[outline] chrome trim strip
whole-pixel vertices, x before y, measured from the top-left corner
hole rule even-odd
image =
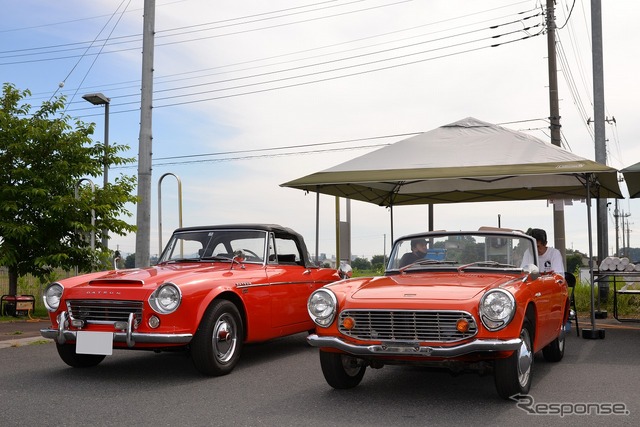
[[[522,340],[518,338],[507,340],[495,340],[477,339],[468,343],[463,344],[450,347],[439,347],[423,346],[416,342],[391,342],[379,344],[367,345],[361,345],[351,344],[337,337],[318,336],[317,334],[312,334],[307,337],[308,343],[313,347],[338,349],[347,353],[359,356],[374,356],[378,355],[387,356],[410,356],[433,357],[442,357],[447,358],[460,356],[475,352],[489,352],[510,351],[518,349],[522,344]]]
[[[135,342],[132,337],[133,331],[133,327],[135,318],[135,314],[134,313],[130,313],[128,317],[128,321],[126,333],[126,340],[127,346],[131,348],[135,345]]]
[[[135,343],[147,343],[170,344],[186,344],[190,342],[194,334],[167,334],[131,332],[130,338],[128,336],[128,332],[113,332],[113,342],[124,342],[129,345],[129,340]],[[59,344],[63,344],[67,341],[75,341],[76,337],[76,331],[66,330],[62,329],[41,329],[40,332],[43,338],[56,339]]]
[[[253,284],[249,283],[248,284],[242,283],[236,283],[235,286],[240,289],[248,288],[259,287],[269,286],[272,284],[268,283]]]
[[[290,285],[318,285],[318,284],[322,285],[330,283],[334,283],[332,281],[328,281],[302,281],[280,282],[263,283],[257,284],[245,284],[241,282],[235,284],[236,288],[244,288],[255,287],[267,286]]]

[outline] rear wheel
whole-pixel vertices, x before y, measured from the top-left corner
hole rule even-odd
[[[366,367],[364,360],[351,356],[343,354],[326,352],[320,351],[320,359],[322,371],[327,382],[332,387],[338,389],[347,389],[356,387],[361,381],[365,373]]]
[[[529,322],[525,319],[520,334],[520,338],[522,342],[519,348],[513,352],[513,354],[507,358],[497,359],[494,364],[494,376],[496,388],[499,395],[503,398],[507,399],[516,394],[524,394],[528,393],[531,383],[531,377],[534,359],[532,340],[532,331]]]
[[[217,300],[210,305],[202,319],[191,345],[191,357],[196,368],[205,375],[218,376],[225,375],[231,372],[239,360],[243,342],[243,328],[242,319],[236,306],[228,300]]]
[[[106,356],[104,355],[82,354],[76,353],[76,344],[60,344],[56,343],[56,348],[61,359],[68,365],[75,368],[93,367],[102,362]]]

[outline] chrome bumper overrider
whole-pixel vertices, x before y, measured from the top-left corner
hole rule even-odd
[[[449,347],[442,347],[422,346],[418,343],[410,342],[388,342],[380,344],[370,345],[361,345],[351,344],[339,338],[335,337],[318,336],[317,334],[312,334],[307,337],[308,342],[311,346],[323,348],[332,348],[340,350],[353,355],[364,356],[377,356],[375,355],[438,357],[442,357],[447,358],[460,356],[476,352],[490,352],[509,351],[518,349],[522,345],[522,340],[518,338],[507,340],[489,340],[477,339],[468,343]]]
[[[126,342],[128,347],[132,347],[137,343],[175,344],[188,344],[192,339],[194,334],[174,334],[142,333],[132,331],[133,318],[131,315],[125,331],[113,331],[113,342]],[[59,325],[59,329],[41,329],[40,332],[44,338],[54,339],[59,344],[63,344],[67,341],[76,341],[76,331],[65,329],[65,325],[67,322],[67,316],[64,311],[58,318]]]

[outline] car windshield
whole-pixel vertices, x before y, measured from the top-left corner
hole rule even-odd
[[[252,230],[217,229],[213,230],[197,230],[177,231],[172,236],[157,263],[178,262],[208,261],[231,262],[234,258],[250,263],[263,263],[265,258],[267,232],[262,230]]]
[[[537,264],[537,254],[533,239],[519,232],[477,231],[479,232],[436,232],[413,235],[401,238],[395,242],[387,267],[388,271],[400,271],[418,269],[450,269],[454,268],[459,270],[480,268],[481,269],[520,269],[529,264]]]

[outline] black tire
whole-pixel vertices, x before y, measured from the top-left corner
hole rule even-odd
[[[236,365],[239,359],[244,339],[242,318],[236,306],[228,300],[216,300],[209,306],[202,319],[191,344],[191,356],[196,369],[205,375],[214,376],[221,376],[230,373]]]
[[[557,338],[549,344],[543,348],[542,352],[544,357],[546,361],[551,362],[557,362],[561,361],[564,355],[565,349],[565,342],[566,332],[563,324]]]
[[[327,382],[330,386],[336,389],[348,389],[356,387],[361,381],[365,373],[366,367],[364,360],[343,354],[320,351],[320,359],[322,371]]]
[[[60,344],[56,343],[56,348],[61,359],[68,365],[75,368],[83,368],[96,366],[103,361],[106,356],[104,355],[82,354],[76,353],[76,344]]]
[[[507,358],[494,360],[494,376],[496,389],[500,397],[507,399],[516,394],[524,394],[528,393],[531,383],[534,359],[531,327],[529,322],[525,319],[520,334],[522,341],[522,345]]]

